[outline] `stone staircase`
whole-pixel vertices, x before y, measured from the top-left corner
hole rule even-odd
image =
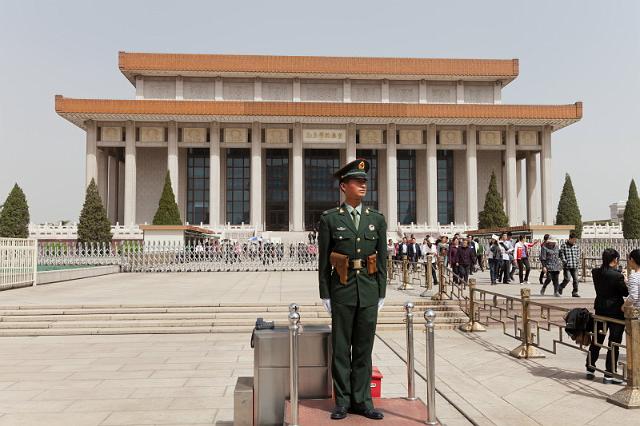
[[[287,325],[288,305],[240,304],[190,305],[150,305],[38,305],[0,306],[0,336],[37,336],[119,334],[227,333],[248,333],[252,331],[257,317],[262,317],[267,321],[275,321],[276,325]],[[468,320],[455,301],[436,302],[419,300],[415,302],[415,327],[424,327],[423,311],[428,307],[436,311],[436,329],[451,329]],[[390,303],[385,305],[378,318],[378,330],[399,330],[404,328],[404,310],[401,303]],[[301,320],[302,324],[330,324],[330,318],[321,305],[315,304],[302,304],[300,308]]]

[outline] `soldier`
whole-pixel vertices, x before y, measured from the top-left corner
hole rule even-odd
[[[349,412],[378,420],[383,419],[384,415],[373,407],[370,389],[372,366],[371,358],[378,314],[384,303],[387,276],[386,265],[386,222],[384,216],[376,210],[362,205],[362,200],[366,193],[369,164],[366,160],[358,159],[343,167],[334,175],[340,182],[340,188],[346,199],[341,206],[323,212],[320,221],[318,241],[319,251],[319,290],[323,305],[332,318],[332,344],[333,348],[332,369],[335,401],[336,405],[330,417],[336,420],[345,418]]]

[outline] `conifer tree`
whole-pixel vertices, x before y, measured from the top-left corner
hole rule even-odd
[[[629,188],[628,197],[625,208],[623,218],[623,235],[625,239],[640,239],[640,200],[635,182],[632,178]]]
[[[92,179],[86,190],[85,200],[83,206],[80,216],[77,233],[78,242],[86,243],[91,242],[110,243],[112,238],[111,225],[94,179]]]
[[[494,172],[492,172],[489,185],[488,191],[485,198],[484,209],[479,214],[479,229],[489,229],[509,226],[508,225],[508,218],[504,211],[502,198],[497,189],[496,177]]]
[[[575,232],[578,238],[580,238],[582,230],[582,222],[581,215],[570,176],[566,174],[564,183],[558,206],[556,218],[556,225],[574,225]]]
[[[25,195],[21,188],[16,183],[10,192],[0,211],[0,237],[15,238],[28,238],[29,234],[28,227],[30,218],[28,206]]]
[[[163,190],[159,202],[158,208],[153,219],[153,225],[182,225],[182,222],[179,210],[176,202],[174,193],[172,189],[170,175],[168,171],[167,171]]]

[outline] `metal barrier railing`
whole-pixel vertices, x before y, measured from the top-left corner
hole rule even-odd
[[[416,400],[415,391],[415,374],[414,351],[414,341],[413,326],[414,322],[413,318],[414,316],[413,312],[414,304],[411,302],[406,302],[404,306],[406,314],[406,336],[407,358],[407,387],[408,391],[407,398],[409,400]]]
[[[424,314],[426,322],[425,326],[426,330],[426,363],[425,361],[427,383],[426,390],[427,416],[425,424],[430,425],[434,425],[438,424],[436,417],[435,390],[435,350],[434,327],[436,314],[433,310],[427,309]]]

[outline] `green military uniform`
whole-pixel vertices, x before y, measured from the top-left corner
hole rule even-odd
[[[370,389],[372,367],[371,356],[376,328],[379,298],[385,298],[387,273],[386,269],[386,222],[382,213],[361,204],[356,210],[358,218],[354,220],[352,213],[354,208],[345,204],[322,213],[320,221],[318,240],[319,250],[319,282],[320,298],[331,300],[333,359],[332,368],[336,405],[348,408],[369,409],[373,408]],[[335,176],[342,180],[346,177],[366,177],[368,166],[367,160],[356,160],[337,172]],[[335,268],[332,268],[329,257],[331,252],[347,255],[350,260],[346,284],[342,284]],[[367,268],[367,256],[376,254],[377,272],[369,275]],[[362,269],[356,269],[359,265],[353,259],[362,259]]]

